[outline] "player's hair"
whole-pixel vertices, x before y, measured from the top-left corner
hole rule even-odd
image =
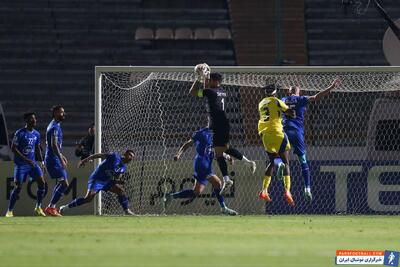
[[[266,96],[267,94],[268,96],[276,94],[277,90],[280,89],[281,89],[280,86],[275,83],[273,84],[268,84],[263,87],[263,90]]]
[[[135,157],[135,154],[133,150],[129,149],[124,152],[126,153],[130,153],[134,155]]]
[[[213,72],[215,73],[211,73],[210,76],[210,80],[214,80],[220,82],[222,82],[222,78],[223,79],[221,74],[219,73]]]
[[[35,116],[37,115],[33,112],[27,112],[23,114],[23,118],[25,122],[30,116],[35,115]]]
[[[60,105],[56,105],[51,108],[52,116],[54,117],[55,112],[64,107]]]

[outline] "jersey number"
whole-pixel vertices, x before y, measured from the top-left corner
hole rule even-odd
[[[264,117],[264,122],[265,122],[269,121],[269,117],[270,115],[269,110],[267,106],[266,105],[263,109],[265,118]]]
[[[294,117],[296,117],[296,110],[295,109],[296,105],[294,104],[290,105],[288,105],[291,110],[293,110]]]
[[[224,105],[224,98],[221,99],[222,107],[223,112],[225,110]]]

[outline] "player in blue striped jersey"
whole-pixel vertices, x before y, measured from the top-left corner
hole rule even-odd
[[[6,217],[13,217],[13,210],[20,193],[22,185],[26,180],[29,177],[37,182],[38,189],[37,190],[37,202],[33,213],[38,216],[46,216],[41,207],[41,203],[45,193],[45,182],[43,176],[43,171],[44,167],[42,155],[40,147],[40,133],[34,129],[37,122],[35,113],[24,113],[24,119],[26,123],[25,127],[16,131],[13,140],[11,148],[14,154],[14,188],[11,193]],[[36,157],[40,161],[36,162]]]
[[[107,191],[115,193],[118,197],[119,202],[126,215],[135,215],[128,207],[129,201],[124,189],[122,186],[125,182],[120,178],[126,171],[127,166],[135,157],[133,150],[126,150],[122,158],[119,153],[108,153],[110,154],[101,153],[92,155],[83,160],[79,163],[78,167],[82,167],[88,162],[98,158],[103,160],[93,172],[89,178],[87,192],[85,197],[76,198],[68,204],[60,207],[60,213],[62,213],[68,208],[76,207],[91,202],[97,193],[101,191]]]
[[[336,87],[339,83],[339,79],[335,79],[333,83],[329,87],[318,93],[312,96],[300,96],[301,89],[297,86],[293,86],[287,89],[287,96],[281,99],[290,109],[295,110],[295,117],[293,118],[284,115],[283,122],[284,130],[295,153],[298,157],[301,166],[304,183],[305,200],[312,201],[311,184],[311,176],[306,157],[306,148],[304,140],[304,116],[308,103],[318,101],[322,98],[330,94],[330,91]]]
[[[193,199],[201,194],[209,182],[213,185],[213,192],[219,203],[222,213],[228,215],[237,215],[237,212],[227,207],[224,201],[224,198],[221,192],[222,190],[222,184],[220,179],[214,173],[212,169],[212,162],[214,158],[213,141],[213,136],[211,130],[208,128],[203,128],[193,133],[191,138],[181,146],[174,158],[175,161],[179,160],[181,156],[188,148],[194,144],[196,149],[196,155],[194,161],[194,172],[193,176],[196,181],[195,186],[191,189],[184,190],[170,194],[166,194],[164,200],[164,210],[171,200],[176,199],[183,199],[181,198]]]

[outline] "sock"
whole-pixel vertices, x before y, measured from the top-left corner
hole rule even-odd
[[[252,161],[248,159],[243,155],[243,156],[242,160],[246,162],[247,163],[251,163]]]
[[[82,198],[77,198],[75,199],[65,206],[62,207],[67,208],[65,207],[71,208],[76,207],[81,205],[84,204],[84,198],[80,197]]]
[[[226,206],[224,200],[224,198],[221,193],[221,189],[218,189],[214,188],[213,191],[219,203],[221,208],[225,208]]]
[[[19,192],[20,194],[21,189],[17,187],[15,187],[12,191],[10,195],[10,198],[9,202],[8,211],[12,211],[14,208],[15,204],[19,197]]]
[[[310,189],[311,185],[311,177],[309,168],[308,163],[302,163],[301,166],[302,170],[302,174],[304,182],[304,187]]]
[[[124,195],[122,196],[118,196],[118,200],[120,204],[124,211],[128,210],[128,203],[129,205],[128,197]]]
[[[222,174],[222,176],[227,176],[228,174],[228,169],[227,164],[224,157],[222,156],[220,157],[218,157],[217,160],[218,164]]]
[[[37,193],[37,199],[36,208],[40,208],[42,203],[43,198],[45,193],[45,185],[43,184],[38,184]]]
[[[264,176],[263,183],[263,191],[268,191],[269,186],[271,181],[271,176]]]
[[[225,151],[225,153],[230,155],[234,157],[239,160],[242,160],[243,158],[243,154],[239,151],[236,149],[231,147],[230,149],[229,147],[229,149]]]
[[[306,192],[310,192],[311,184],[311,176],[309,167],[307,162],[306,155],[307,154],[304,154],[298,157],[298,158],[301,165],[303,179],[304,183],[304,187]]]
[[[223,176],[223,179],[225,182],[231,180],[229,176],[227,175],[228,176]]]
[[[284,180],[283,178],[284,186],[286,191],[290,191],[291,181],[290,182],[290,177],[289,175],[285,175],[283,176]]]
[[[56,204],[61,198],[63,194],[67,188],[67,187],[60,183],[54,188],[52,196],[50,203],[50,207],[54,208],[56,205]]]
[[[274,159],[274,164],[277,169],[278,167],[282,162],[282,159],[279,157]]]
[[[192,189],[185,189],[187,190],[183,190],[175,193],[171,195],[174,198],[193,198],[195,197],[194,190]]]

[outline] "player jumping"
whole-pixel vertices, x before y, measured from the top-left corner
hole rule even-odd
[[[221,86],[222,79],[222,75],[218,73],[210,73],[209,78],[205,77],[204,89],[200,89],[202,83],[197,79],[192,85],[189,92],[192,96],[203,97],[207,97],[207,110],[209,114],[208,118],[209,122],[209,128],[214,132],[213,141],[213,145],[215,150],[217,162],[223,177],[223,191],[233,185],[233,182],[228,175],[228,169],[227,164],[223,155],[224,152],[239,160],[242,160],[250,166],[252,173],[254,173],[256,169],[256,162],[247,159],[241,152],[234,148],[229,146],[230,130],[230,124],[225,112],[225,107],[226,105],[225,100],[227,95],[225,91]],[[203,68],[204,69],[208,67],[206,64],[200,64],[195,67]]]
[[[275,85],[269,85],[264,88],[267,95],[259,104],[259,110],[260,118],[258,124],[258,132],[262,140],[265,149],[268,155],[270,162],[266,168],[263,183],[262,191],[259,192],[259,198],[271,203],[271,199],[268,193],[268,189],[275,166],[277,167],[277,175],[278,179],[283,179],[285,191],[284,196],[289,205],[294,206],[294,201],[290,192],[290,179],[289,156],[290,144],[286,135],[283,130],[282,123],[282,113],[293,116],[293,111],[282,101],[275,97],[277,91]]]
[[[221,180],[213,173],[212,167],[212,163],[214,156],[212,145],[212,132],[207,128],[203,128],[193,133],[191,139],[184,143],[174,157],[175,161],[179,160],[182,154],[191,146],[195,143],[196,150],[196,154],[194,162],[194,172],[193,177],[195,178],[196,182],[193,189],[187,189],[171,194],[166,194],[164,198],[164,210],[172,199],[185,198],[194,199],[202,193],[209,181],[213,187],[213,191],[220,205],[222,214],[233,215],[237,215],[237,212],[227,207],[224,201],[224,198],[221,192],[222,188]]]
[[[40,133],[34,129],[37,122],[35,113],[29,112],[31,113],[25,113],[23,117],[26,123],[25,127],[16,131],[11,148],[14,154],[14,188],[11,193],[6,217],[13,217],[13,210],[20,193],[22,185],[28,176],[37,182],[37,202],[33,213],[38,216],[46,216],[41,207],[41,203],[45,192],[45,181],[43,177],[43,171],[44,167],[42,155],[40,147]],[[40,163],[36,162],[35,154]]]
[[[60,207],[60,213],[63,213],[68,208],[76,207],[91,202],[95,196],[100,191],[107,191],[117,194],[119,202],[126,215],[135,215],[128,207],[129,203],[128,198],[123,187],[124,182],[121,178],[121,175],[126,172],[126,165],[130,163],[135,157],[133,150],[126,150],[122,158],[118,153],[112,153],[108,154],[100,153],[92,155],[81,161],[79,163],[78,167],[82,167],[88,162],[98,158],[103,160],[92,173],[89,178],[88,185],[88,189],[85,197],[76,198],[68,204]]]
[[[53,216],[61,216],[58,211],[55,204],[59,201],[69,185],[68,183],[68,179],[66,170],[67,166],[67,160],[61,152],[62,142],[63,136],[61,128],[60,123],[65,120],[66,114],[63,107],[58,105],[52,108],[52,117],[53,119],[50,123],[47,128],[46,135],[46,147],[45,162],[48,173],[51,179],[56,179],[57,181],[56,186],[54,187],[50,203],[45,210],[45,214]]]
[[[283,120],[284,131],[287,135],[291,145],[294,149],[294,152],[298,157],[301,166],[304,183],[305,200],[312,201],[311,184],[311,176],[308,164],[306,158],[306,148],[304,140],[304,115],[306,107],[308,103],[318,101],[322,98],[330,94],[330,91],[338,85],[340,79],[335,79],[333,83],[326,89],[312,96],[300,96],[300,88],[296,86],[293,86],[287,89],[287,96],[281,99],[289,108],[295,111],[295,117],[293,118],[284,115]]]

